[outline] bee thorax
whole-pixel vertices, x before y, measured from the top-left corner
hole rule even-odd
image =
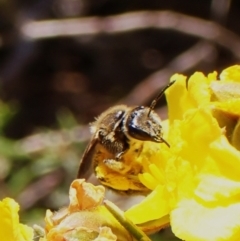
[[[108,133],[103,130],[102,130],[98,132],[99,138],[99,139],[103,146],[111,153],[116,155],[125,151],[129,147],[128,142],[125,136],[120,132],[116,132],[116,131]]]

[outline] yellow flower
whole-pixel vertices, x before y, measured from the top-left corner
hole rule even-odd
[[[19,215],[18,217],[19,206],[13,199],[9,198],[5,198],[0,203],[0,240],[13,241],[28,241],[33,240],[33,229],[25,225],[19,223]]]
[[[240,66],[232,66],[221,73],[219,82],[216,71],[206,76],[201,73],[195,73],[187,80],[185,76],[175,74],[171,79],[177,81],[166,92],[169,110],[168,131],[166,138],[172,148],[148,144],[143,162],[145,173],[138,175],[144,185],[153,190],[151,194],[139,204],[126,211],[125,215],[145,230],[150,231],[165,226],[169,223],[175,235],[181,239],[189,241],[208,241],[239,240],[240,234],[240,153],[232,140],[238,126],[238,119],[240,115],[239,107],[240,95],[236,89],[240,90]]]
[[[132,236],[115,218],[102,203],[104,198],[105,190],[103,186],[95,186],[89,183],[86,183],[84,179],[77,179],[72,182],[69,193],[70,203],[68,207],[62,209],[55,213],[53,213],[48,209],[45,217],[46,227],[46,236],[41,239],[41,241],[67,241],[73,240],[96,241],[114,241],[118,240],[121,241],[130,240],[128,241],[134,240]]]

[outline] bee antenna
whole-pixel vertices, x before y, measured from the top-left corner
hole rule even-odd
[[[176,82],[175,81],[175,80],[171,82],[163,88],[155,99],[154,99],[149,107],[149,109],[148,116],[149,116],[151,112],[155,107],[158,101],[162,96],[167,89]]]
[[[165,139],[161,138],[161,141],[165,144],[170,148],[170,145]]]
[[[186,88],[188,91],[188,87],[189,79],[186,79]]]

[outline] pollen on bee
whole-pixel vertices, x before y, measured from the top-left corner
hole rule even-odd
[[[119,172],[119,171],[124,169],[124,167],[123,162],[119,162],[113,159],[105,159],[103,162],[106,166],[113,170],[115,170]]]

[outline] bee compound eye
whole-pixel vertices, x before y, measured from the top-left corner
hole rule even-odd
[[[146,132],[143,128],[132,125],[129,125],[128,128],[128,134],[132,137],[138,140],[146,141],[147,140],[151,140],[151,137],[148,132]]]

